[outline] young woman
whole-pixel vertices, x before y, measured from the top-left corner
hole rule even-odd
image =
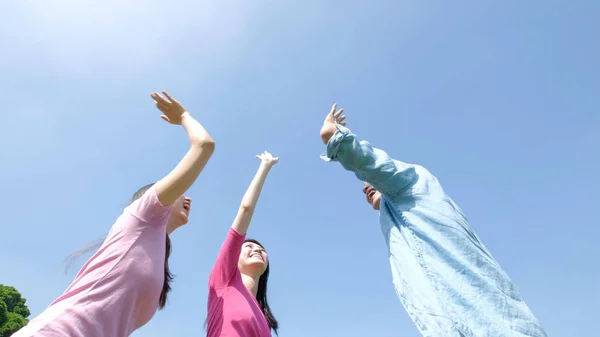
[[[130,204],[116,221],[99,250],[86,262],[64,294],[54,301],[45,311],[16,333],[12,337],[126,337],[150,320],[158,308],[164,308],[170,287],[171,276],[168,266],[170,247],[169,233],[188,222],[191,202],[184,194],[197,178],[213,153],[215,145],[210,135],[187,111],[184,107],[163,90],[166,99],[157,93],[151,95],[166,122],[183,126],[189,136],[190,148],[178,165],[167,176],[155,183],[145,186],[134,195]]]
[[[209,278],[208,314],[207,321],[207,337],[227,336],[232,337],[271,337],[271,328],[277,333],[278,323],[271,312],[267,299],[267,285],[269,273],[269,262],[267,253],[262,245],[255,240],[244,239],[265,180],[272,166],[278,162],[278,158],[274,158],[270,153],[265,152],[257,157],[262,162],[252,182],[243,198],[236,217],[228,233]]]
[[[369,142],[359,139],[346,125],[346,117],[335,103],[324,121],[320,134],[327,151],[322,158],[327,161],[338,161],[345,170],[353,172],[358,179],[363,181],[363,193],[373,209],[379,212],[379,222],[388,250],[386,258],[390,264],[393,282],[398,298],[410,317],[424,337],[438,336],[459,337],[547,337],[546,333],[524,300],[516,286],[475,233],[461,209],[444,190],[438,179],[428,170],[422,166],[394,159],[383,150],[372,146]]]

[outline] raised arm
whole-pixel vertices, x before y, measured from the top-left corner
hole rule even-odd
[[[256,174],[242,199],[238,212],[231,227],[240,234],[245,235],[249,226],[266,178],[272,166],[278,162],[279,158],[272,156],[269,152],[264,152],[256,157],[261,160],[260,165]]]
[[[171,205],[188,190],[195,181],[207,163],[214,151],[215,144],[212,138],[200,123],[194,119],[188,111],[176,100],[165,91],[162,91],[166,98],[157,93],[152,93],[151,96],[154,100],[158,109],[163,113],[162,119],[172,124],[182,125],[188,135],[190,143],[190,148],[175,168],[166,176],[155,184],[158,198],[161,203],[166,206]]]
[[[339,161],[345,169],[353,172],[359,180],[368,182],[384,195],[393,196],[403,191],[415,182],[417,178],[414,166],[391,158],[382,150],[373,147],[366,141],[359,141],[356,136],[346,126],[345,117],[342,113],[344,109],[336,110],[338,105],[334,105],[326,118],[320,132],[322,140],[327,146],[326,154],[321,157],[327,161]]]
[[[234,275],[238,272],[238,260],[245,237],[248,228],[266,178],[272,166],[278,162],[278,158],[274,157],[268,151],[257,156],[261,161],[259,168],[244,196],[235,219],[221,248],[218,256],[209,278],[210,287],[221,288],[229,284]]]

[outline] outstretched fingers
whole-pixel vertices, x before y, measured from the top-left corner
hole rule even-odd
[[[344,109],[342,108],[338,110],[337,109],[337,103],[334,103],[328,115],[327,120],[334,122],[332,121],[334,121],[340,124],[342,124],[342,123],[346,117],[346,116],[342,114],[344,113]]]
[[[330,116],[334,116],[335,113],[337,108],[337,103],[334,103],[329,114]]]
[[[170,102],[176,102],[176,101],[167,91],[163,90],[162,89],[162,93],[168,98]]]
[[[164,97],[159,94],[155,92],[151,94],[151,96],[155,101],[158,104],[168,104],[171,103],[167,101]]]
[[[342,126],[346,126],[345,118],[348,116],[344,115],[343,116],[344,110],[342,107],[341,109],[335,112],[333,116],[334,116],[335,120],[336,123],[342,125]]]
[[[152,93],[151,96],[153,99],[156,106],[162,111],[164,111],[164,109],[168,108],[169,104],[171,103],[167,101],[167,100],[157,93]]]
[[[277,163],[279,159],[278,157],[274,157],[270,152],[266,151],[264,151],[264,152],[258,155],[256,155],[256,158],[264,162],[269,163]]]

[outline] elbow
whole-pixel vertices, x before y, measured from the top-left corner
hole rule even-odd
[[[208,152],[212,154],[214,152],[215,148],[215,143],[211,136],[209,136],[197,139],[192,139],[190,143],[191,143],[191,146],[202,150]]]
[[[202,142],[200,146],[204,149],[212,154],[214,152],[215,148],[215,143],[213,139],[209,137],[210,138]]]
[[[248,204],[250,203],[242,203],[240,206],[239,211],[240,213],[245,214],[252,214],[254,211],[255,206]]]

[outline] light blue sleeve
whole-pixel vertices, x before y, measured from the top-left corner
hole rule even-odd
[[[373,147],[366,141],[359,141],[356,136],[347,128],[337,124],[338,129],[328,142],[326,153],[320,157],[326,161],[338,161],[345,169],[354,172],[356,177],[362,181],[366,181],[375,187],[380,192],[388,197],[393,197],[403,192],[409,187],[416,182],[418,176],[413,165],[409,164],[390,158],[388,154],[382,150]]]

